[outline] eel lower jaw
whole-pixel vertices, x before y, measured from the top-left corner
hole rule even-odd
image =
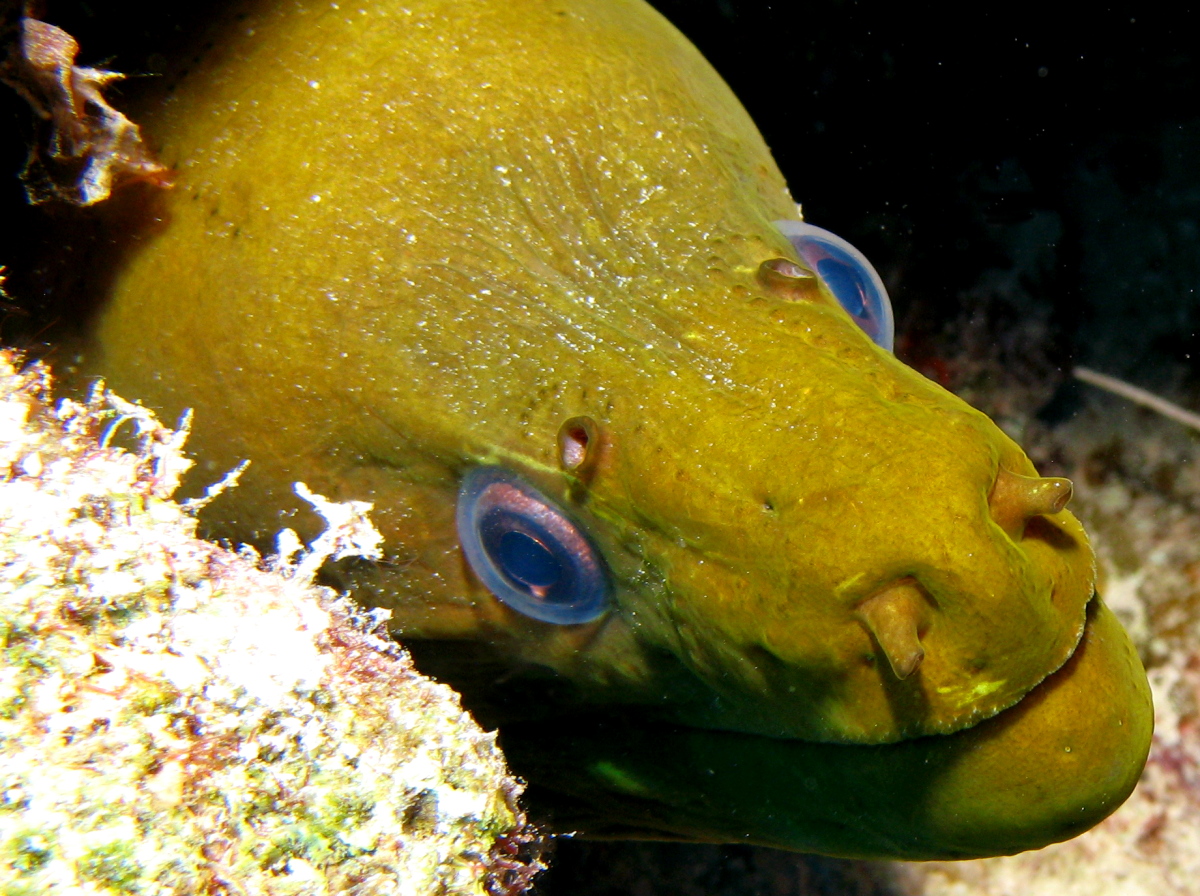
[[[530,793],[557,811],[554,824],[595,836],[632,835],[714,842],[742,842],[849,857],[923,859],[961,859],[1014,853],[1070,838],[1100,822],[1126,799],[1139,777],[1150,747],[1153,713],[1147,680],[1133,645],[1115,617],[1098,598],[1090,602],[1084,635],[1072,658],[1013,707],[964,731],[876,746],[815,743],[676,726],[631,723],[618,717],[575,723],[513,725],[501,729],[503,745],[516,770],[534,783]]]

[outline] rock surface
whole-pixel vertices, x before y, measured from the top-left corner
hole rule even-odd
[[[540,865],[519,857],[532,839],[516,801],[520,791],[494,741],[461,708],[455,693],[416,674],[406,654],[386,638],[383,617],[365,614],[310,579],[325,558],[374,553],[379,538],[365,517],[366,504],[335,505],[299,489],[328,520],[329,530],[307,549],[285,530],[278,555],[264,563],[248,549],[238,554],[196,538],[193,510],[170,499],[187,462],[182,452],[187,427],[172,433],[145,410],[97,388],[88,403],[49,404],[49,373],[0,354],[0,732],[0,878],[4,894],[194,893],[281,894],[472,894],[521,892]],[[131,428],[134,451],[110,446]]]

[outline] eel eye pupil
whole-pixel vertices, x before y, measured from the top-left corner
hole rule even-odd
[[[608,611],[610,589],[607,571],[600,555],[586,535],[564,511],[517,475],[498,467],[479,467],[467,473],[459,490],[456,518],[460,544],[471,570],[494,597],[517,612],[540,621],[562,625],[590,622]]]
[[[562,578],[562,569],[552,552],[537,539],[518,531],[508,531],[501,536],[494,551],[490,551],[500,568],[508,577],[536,592],[548,590]]]
[[[870,319],[863,297],[864,287],[861,276],[847,264],[839,260],[823,259],[817,265],[817,273],[835,295],[848,313],[858,321]]]

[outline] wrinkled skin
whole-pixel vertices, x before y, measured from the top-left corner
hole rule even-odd
[[[759,276],[762,262],[796,256],[770,222],[798,215],[780,174],[747,114],[699,54],[657,14],[634,0],[428,0],[341,7],[302,1],[251,4],[141,118],[179,182],[166,197],[128,200],[142,224],[113,226],[124,255],[92,332],[87,368],[171,415],[194,406],[201,477],[209,481],[246,456],[253,461],[240,489],[213,505],[209,523],[223,535],[262,541],[283,525],[314,528],[290,490],[297,479],[332,498],[371,500],[390,555],[383,566],[346,573],[362,599],[393,608],[395,628],[498,724],[513,760],[573,829],[767,844],[842,855],[960,857],[1019,851],[1077,834],[1110,813],[1133,789],[1148,750],[1152,720],[1147,680],[1123,630],[1094,594],[1094,561],[1082,528],[1067,510],[999,518],[997,476],[1037,476],[1025,454],[987,419],[875,346],[823,290],[796,297]],[[566,508],[598,546],[614,578],[613,609],[594,623],[561,627],[525,619],[492,598],[463,563],[453,523],[459,478],[478,463],[508,467]],[[865,606],[896,587],[925,656],[901,679]],[[563,471],[556,440],[563,421],[583,415],[596,425],[588,475]]]

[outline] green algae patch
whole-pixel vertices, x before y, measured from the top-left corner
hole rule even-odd
[[[280,536],[281,555],[264,561],[248,549],[235,553],[196,538],[193,510],[170,499],[189,462],[182,452],[187,426],[173,433],[146,411],[98,388],[87,402],[50,403],[48,372],[3,352],[0,356],[0,877],[2,894],[159,894],[193,892],[260,894],[521,892],[540,865],[513,857],[532,839],[516,801],[520,791],[494,741],[462,709],[455,693],[418,675],[406,654],[385,637],[386,614],[366,614],[331,591],[311,586],[313,573],[327,557],[375,554],[379,540],[361,504],[334,504],[297,487],[327,520],[328,530],[307,548],[290,532]],[[132,451],[109,446],[118,429],[132,435]]]

